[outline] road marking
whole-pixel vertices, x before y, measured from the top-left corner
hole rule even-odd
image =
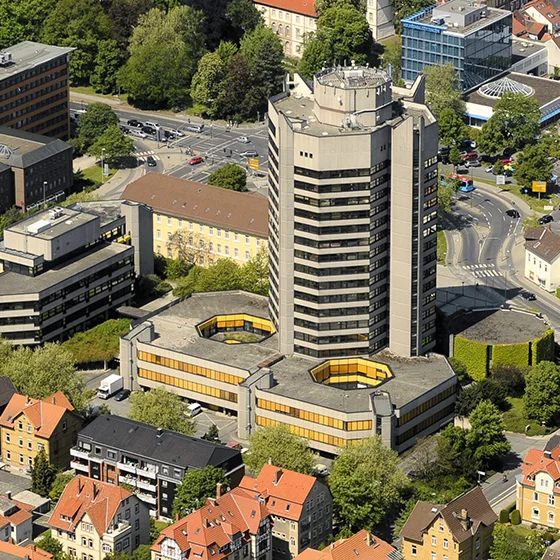
[[[489,503],[491,506],[496,504],[504,500],[516,492],[516,487],[517,486],[513,485],[492,499]]]

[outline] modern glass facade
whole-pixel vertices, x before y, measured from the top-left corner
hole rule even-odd
[[[440,65],[451,63],[458,72],[462,89],[466,91],[474,88],[486,81],[498,76],[510,68],[512,55],[512,14],[471,25],[472,31],[467,28],[463,34],[447,26],[419,22],[423,19],[429,20],[430,11],[426,10],[403,20],[403,32],[402,77],[407,82],[413,82],[422,71],[425,66]]]

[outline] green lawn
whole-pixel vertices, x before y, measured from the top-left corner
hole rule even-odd
[[[556,207],[560,201],[560,199],[556,194],[549,195],[541,194],[541,199],[539,200],[537,195],[528,195],[518,192],[515,186],[510,192],[511,192],[526,202],[534,211],[543,213],[547,213],[548,211],[544,209],[544,206],[551,205]]]
[[[448,250],[447,246],[447,242],[444,231],[441,230],[437,232],[437,257],[438,263],[442,264],[446,264],[447,250]]]
[[[93,88],[89,86],[81,86],[79,87],[71,87],[70,90],[72,92],[88,95],[96,96],[97,97],[108,99],[116,99],[112,94],[103,94],[95,92]]]
[[[81,171],[82,175],[84,179],[93,181],[97,183],[101,183],[102,178],[101,173],[101,168],[98,164],[93,166],[85,169]],[[108,180],[116,173],[117,169],[109,168],[109,175],[104,177],[104,183]]]
[[[511,409],[503,414],[504,429],[510,432],[521,433],[525,433],[525,428],[528,424],[530,428],[526,433],[531,436],[540,435],[544,435],[552,432],[554,428],[548,427],[542,427],[540,423],[536,421],[527,419],[524,415],[523,410],[523,402],[522,398],[516,398],[508,397],[508,402],[512,405]]]

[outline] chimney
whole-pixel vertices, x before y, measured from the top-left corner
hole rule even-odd
[[[272,459],[273,458],[269,457],[268,464],[271,465],[273,464]]]
[[[11,491],[6,491],[6,493],[5,494],[8,499],[11,500],[12,494],[11,496]]]
[[[464,531],[467,531],[469,528],[469,524],[470,526],[469,520],[468,513],[466,509],[462,509],[461,511],[460,520],[461,525]]]
[[[222,492],[222,483],[217,483],[216,488],[216,499],[217,499],[221,498]]]
[[[206,528],[210,527],[209,526],[209,521],[207,517],[204,517],[203,520],[203,526]]]
[[[283,473],[282,469],[278,468],[274,473],[273,484],[276,485],[279,483]]]
[[[175,521],[179,521],[180,518],[179,513],[176,513],[175,516]]]
[[[368,547],[371,546],[371,535],[369,531],[367,531],[366,535],[366,542]]]
[[[551,451],[545,450],[544,453],[544,457],[548,459],[551,459],[552,457]]]

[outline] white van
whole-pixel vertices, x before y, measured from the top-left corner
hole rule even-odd
[[[145,126],[149,126],[156,129],[159,128],[160,125],[158,123],[154,122],[146,121],[145,124]]]
[[[192,403],[187,406],[187,410],[185,411],[185,415],[189,417],[193,417],[201,413],[203,409],[202,408],[200,404],[195,402],[196,403]]]

